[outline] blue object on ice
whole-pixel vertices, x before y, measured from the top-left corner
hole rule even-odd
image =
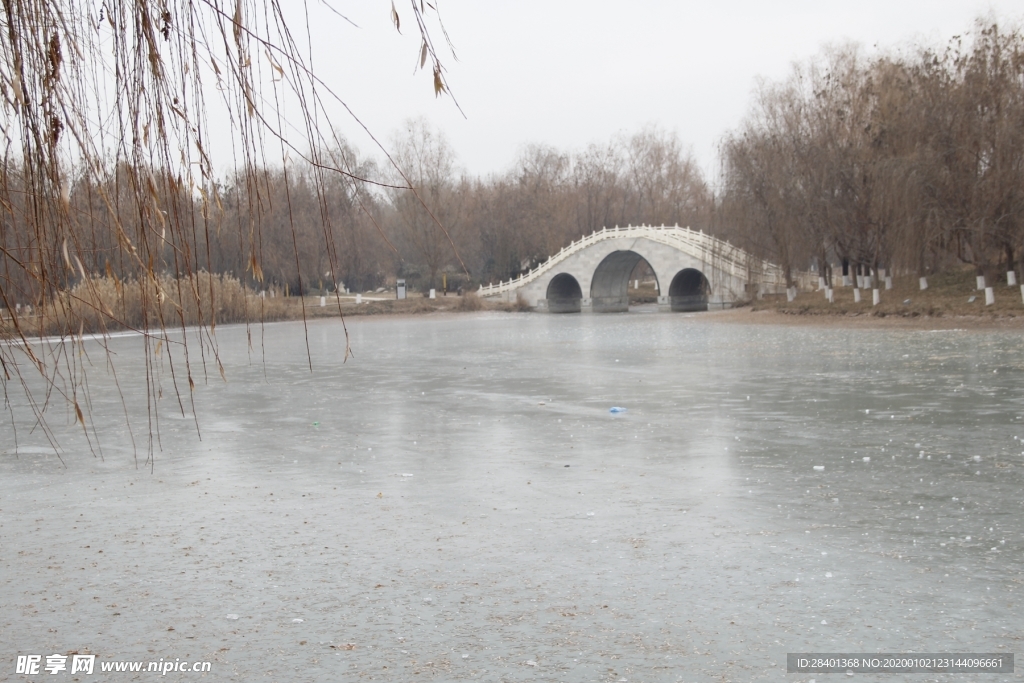
[[[626,412],[627,409],[623,407],[614,406],[610,408],[609,412],[612,413],[622,413]]]

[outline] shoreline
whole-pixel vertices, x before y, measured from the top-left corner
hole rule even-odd
[[[699,318],[710,322],[728,324],[769,325],[856,329],[957,330],[983,331],[1024,329],[1024,316],[1002,315],[997,311],[982,315],[966,315],[954,313],[931,315],[917,311],[900,314],[879,314],[869,309],[864,312],[848,310],[844,308],[794,308],[757,302],[719,311],[699,312]],[[550,315],[512,304],[453,295],[434,299],[416,297],[404,300],[386,299],[368,299],[357,305],[353,300],[331,301],[321,308],[318,297],[306,297],[305,317],[298,297],[278,302],[266,317],[255,316],[247,320],[219,320],[217,325],[259,325],[275,323],[343,319],[411,317],[441,314],[445,316],[479,312],[518,312]],[[112,328],[105,333],[87,332],[85,336],[95,336],[143,334],[143,331],[122,327]],[[0,324],[0,342],[21,343],[16,335],[5,334]],[[179,326],[170,326],[166,332],[181,331]],[[59,335],[46,335],[46,339],[60,339]],[[39,340],[33,334],[28,340]]]
[[[900,316],[851,313],[806,313],[767,309],[753,309],[750,305],[721,311],[709,312],[716,322],[735,324],[751,324],[860,329],[954,330],[1003,330],[1024,329],[1024,317],[959,315],[939,316],[917,315]]]
[[[828,328],[863,329],[948,330],[981,331],[1024,330],[1024,317],[959,315],[931,316],[927,315],[887,316],[846,312],[820,313],[793,312],[768,308],[757,309],[747,305],[723,310],[682,314],[694,319],[719,324],[771,325]],[[455,305],[415,305],[401,308],[389,307],[385,310],[353,310],[347,307],[343,312],[346,322],[357,318],[372,319],[409,318],[424,316],[446,318],[468,313],[501,312],[520,312],[541,315],[556,315],[532,310],[517,310],[511,305],[483,301],[479,309],[467,310]],[[338,318],[336,307],[332,314],[307,316],[308,322]],[[301,322],[301,317],[275,320],[266,322]],[[585,315],[597,316],[622,314],[590,314]]]

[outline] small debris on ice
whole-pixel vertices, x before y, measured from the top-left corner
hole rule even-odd
[[[432,602],[432,598],[430,597],[425,597],[424,599],[423,597],[423,602],[427,603],[431,603]]]
[[[820,625],[827,625],[827,621],[823,619],[820,623],[822,624]]]
[[[826,572],[825,577],[828,578],[832,578],[832,576],[833,576],[831,572]]]
[[[862,461],[866,463],[866,462],[870,462],[871,458],[866,456],[862,458]]]
[[[468,659],[469,657],[469,655],[467,654],[463,654],[462,657],[462,659]]]
[[[235,620],[239,619],[239,615],[237,614],[229,614],[225,617],[229,620]]]
[[[626,412],[627,408],[616,406],[614,406],[609,409],[609,412],[614,414],[617,413],[622,413]]]
[[[981,460],[981,456],[977,455],[976,455],[972,457],[975,462],[980,462]]]
[[[824,471],[824,469],[825,469],[823,465],[817,465],[812,468],[816,471]]]
[[[536,662],[532,660],[528,660],[526,663],[526,665],[536,667],[537,665],[537,663]]]

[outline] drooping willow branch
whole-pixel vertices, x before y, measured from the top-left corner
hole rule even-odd
[[[334,273],[338,271],[326,186],[331,178],[356,186],[379,182],[363,174],[341,153],[330,112],[340,104],[356,124],[370,131],[329,84],[314,73],[292,33],[280,0],[106,0],[97,7],[72,0],[0,0],[0,336],[0,375],[6,400],[30,409],[37,425],[56,448],[56,439],[43,417],[54,396],[65,403],[100,456],[99,436],[89,425],[84,336],[126,327],[145,335],[149,455],[160,438],[157,405],[167,381],[183,415],[199,376],[205,378],[208,360],[224,375],[215,340],[216,322],[227,319],[251,323],[263,320],[265,302],[236,278],[212,275],[211,234],[236,229],[247,277],[262,283],[262,221],[270,202],[265,169],[284,165],[285,156],[301,159],[308,167],[322,205],[323,243]],[[435,90],[449,91],[427,27],[426,5],[411,2],[425,54],[431,59]],[[225,219],[224,187],[213,171],[227,161],[235,168],[230,191],[236,204],[245,209],[231,226]],[[200,343],[172,343],[167,331],[194,327]],[[230,130],[230,159],[212,157],[223,147],[224,130]],[[22,373],[31,365],[41,384]],[[284,106],[298,115],[285,120]]]

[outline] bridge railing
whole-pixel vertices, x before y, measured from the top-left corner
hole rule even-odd
[[[785,287],[785,277],[780,267],[763,260],[755,259],[742,249],[726,241],[705,233],[675,226],[617,226],[613,228],[603,228],[572,242],[550,257],[543,263],[516,278],[479,287],[478,295],[484,297],[497,295],[519,288],[540,277],[566,258],[602,240],[618,238],[645,237],[677,248],[741,280],[779,287]]]

